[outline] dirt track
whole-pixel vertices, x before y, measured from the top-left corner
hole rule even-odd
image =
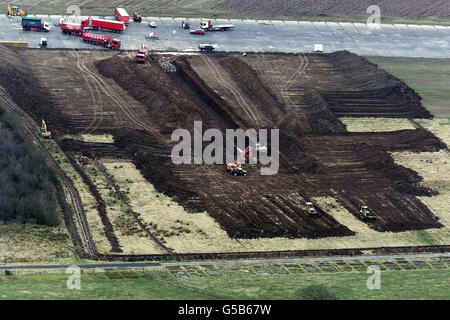
[[[370,227],[379,231],[400,231],[441,227],[431,212],[415,196],[433,193],[416,186],[420,179],[414,172],[394,164],[386,150],[438,151],[444,146],[437,138],[419,129],[382,134],[348,134],[336,115],[379,115],[397,117],[429,117],[429,113],[421,106],[419,97],[403,83],[356,56],[345,52],[328,55],[251,55],[247,57],[214,55],[174,59],[178,69],[176,74],[163,73],[154,56],[147,65],[137,65],[127,57],[115,56],[100,62],[100,54],[28,50],[22,57],[38,68],[32,70],[37,85],[50,90],[51,104],[37,116],[26,102],[18,101],[36,117],[51,117],[50,125],[65,133],[108,132],[114,134],[117,147],[133,159],[136,165],[158,190],[168,194],[193,212],[205,209],[232,238],[281,237],[306,237],[310,238],[353,235],[353,231],[338,223],[328,211],[315,218],[304,214],[305,203],[315,196],[333,196],[356,217],[359,204],[367,204],[379,217]],[[223,165],[175,166],[168,160],[173,144],[169,142],[171,130],[179,127],[191,129],[194,120],[203,120],[204,128],[215,127],[222,131],[227,128],[281,127],[281,166],[279,175],[261,177],[257,166],[248,166],[249,177],[233,177],[226,173]],[[82,144],[72,145],[69,140],[66,146],[93,156],[98,145]],[[337,67],[345,60],[350,67],[345,69]],[[18,61],[9,64],[17,67]]]

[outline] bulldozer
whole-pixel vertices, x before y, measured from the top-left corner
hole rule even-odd
[[[26,12],[25,11],[21,9],[16,6],[8,6],[8,10],[7,15],[10,16],[26,16]]]
[[[43,119],[42,121],[41,130],[41,136],[45,138],[51,138],[51,133],[52,132],[48,131],[46,123]]]
[[[318,212],[314,206],[314,204],[310,202],[306,202],[306,206],[305,210],[309,215],[313,216],[317,216],[318,214]]]
[[[361,219],[364,220],[376,220],[376,218],[375,214],[370,211],[368,207],[369,206],[361,205],[360,207],[359,214]]]

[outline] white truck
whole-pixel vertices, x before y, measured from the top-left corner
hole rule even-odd
[[[323,44],[314,44],[314,48],[313,52],[316,53],[323,53]]]
[[[206,21],[208,22],[201,21],[200,24],[201,29],[205,30],[206,31],[226,31],[230,30],[234,28],[234,25],[230,24],[220,25],[213,25],[211,20]]]

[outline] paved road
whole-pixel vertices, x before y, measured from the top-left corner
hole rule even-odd
[[[325,52],[330,52],[345,49],[363,55],[395,56],[441,58],[450,58],[450,27],[441,26],[385,24],[374,26],[358,23],[313,22],[303,21],[285,21],[217,19],[213,20],[214,24],[231,23],[235,25],[234,31],[218,32],[209,32],[205,35],[192,35],[186,30],[181,29],[181,22],[184,18],[171,18],[143,17],[143,23],[131,23],[126,32],[120,35],[105,33],[120,38],[124,49],[137,49],[141,43],[147,43],[152,49],[161,50],[196,50],[198,43],[211,43],[216,45],[218,50],[223,51],[286,52],[305,52],[312,51],[314,43],[323,43]],[[61,16],[40,16],[44,21],[51,22],[53,26],[53,30],[46,34],[35,32],[24,32],[21,28],[21,18],[0,15],[0,41],[9,40],[28,41],[31,47],[37,47],[41,36],[47,37],[50,48],[90,48],[94,46],[85,44],[78,37],[63,35],[60,31],[58,24]],[[147,38],[150,32],[155,30],[148,27],[148,21],[156,21],[159,40],[151,40]],[[200,23],[200,19],[187,19],[195,29]]]
[[[156,267],[194,266],[200,266],[213,265],[217,266],[222,265],[243,265],[266,264],[299,263],[330,262],[345,261],[374,261],[385,260],[408,259],[450,258],[450,253],[432,253],[430,254],[406,254],[388,255],[366,256],[341,256],[309,258],[261,259],[224,260],[214,261],[203,261],[181,262],[159,262],[137,263],[115,263],[99,264],[77,265],[82,269],[109,268],[123,268]],[[33,266],[0,266],[0,270],[28,270],[51,269],[64,269],[68,267],[68,265],[37,265]]]

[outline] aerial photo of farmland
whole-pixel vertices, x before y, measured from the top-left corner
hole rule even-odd
[[[0,109],[0,300],[132,300],[423,300],[449,300],[450,258],[450,5],[447,0],[419,1],[296,1],[268,0],[82,1],[78,5],[57,0],[23,1],[16,3],[0,0]],[[209,316],[212,309],[191,309],[183,302],[173,313]],[[276,316],[278,309],[266,302],[264,306],[240,314]],[[216,313],[235,314],[221,304]]]

